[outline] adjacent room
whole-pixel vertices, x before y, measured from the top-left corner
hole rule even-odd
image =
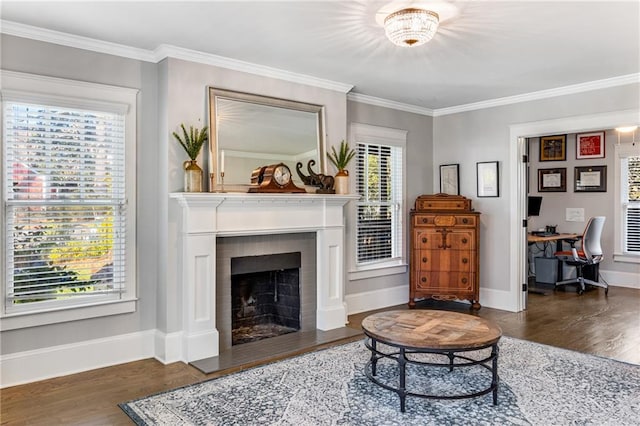
[[[632,424],[640,415],[640,5],[638,1],[220,1],[7,1],[0,2],[0,100],[2,107],[2,307],[0,311],[0,416],[3,424],[459,424]]]

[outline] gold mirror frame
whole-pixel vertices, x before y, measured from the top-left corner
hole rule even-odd
[[[325,149],[324,106],[210,87],[209,88],[209,148],[208,163],[209,191],[234,190],[245,192],[248,188],[252,171],[257,167],[269,164],[283,162],[289,165],[297,185],[302,186],[295,169],[297,161],[303,162],[303,170],[306,175],[308,159],[315,160],[314,172],[326,174]],[[242,160],[242,166],[228,171],[234,157]],[[223,182],[220,178],[220,168],[223,164],[225,174]],[[304,134],[294,133],[300,127],[304,127]],[[313,135],[315,134],[314,153],[311,149]],[[291,151],[299,142],[302,146]],[[282,133],[274,133],[276,128]],[[283,152],[286,146],[289,152]],[[225,149],[227,154],[221,154]],[[238,157],[245,154],[245,158]]]

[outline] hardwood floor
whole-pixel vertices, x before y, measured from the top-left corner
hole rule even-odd
[[[130,425],[132,421],[117,407],[118,403],[216,377],[244,368],[239,367],[206,375],[191,366],[180,363],[163,365],[153,358],[0,390],[0,417],[3,425]],[[573,292],[557,292],[546,295],[531,294],[527,311],[515,313],[483,308],[476,315],[498,322],[505,335],[629,362],[640,365],[640,290],[612,287],[607,298],[602,290],[589,291],[580,296]],[[418,303],[418,308],[433,308],[468,312],[467,306],[459,303],[423,302]],[[362,319],[371,312],[349,316],[350,326],[359,330]],[[406,309],[406,305],[386,309]]]

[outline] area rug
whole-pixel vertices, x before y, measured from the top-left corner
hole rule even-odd
[[[455,400],[437,400],[407,397],[406,412],[401,414],[397,394],[382,388],[368,380],[363,371],[370,354],[362,340],[307,354],[121,404],[122,408],[137,425],[502,425],[637,425],[640,418],[640,366],[556,348],[503,336],[500,342],[498,405],[493,405],[491,394],[471,399]],[[456,368],[450,373],[448,369],[416,367],[408,369],[407,382],[410,390],[443,394],[477,391],[488,386],[491,377],[486,370],[479,367]],[[397,383],[397,366],[395,361],[379,361],[378,377]],[[470,356],[476,358],[484,355],[479,351]]]

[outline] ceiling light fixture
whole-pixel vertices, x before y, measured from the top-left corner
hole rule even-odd
[[[390,41],[399,46],[407,47],[412,46],[418,46],[426,43],[432,39],[436,32],[439,24],[439,15],[432,11],[414,8],[407,8],[395,12],[388,15],[384,21],[385,32]]]

